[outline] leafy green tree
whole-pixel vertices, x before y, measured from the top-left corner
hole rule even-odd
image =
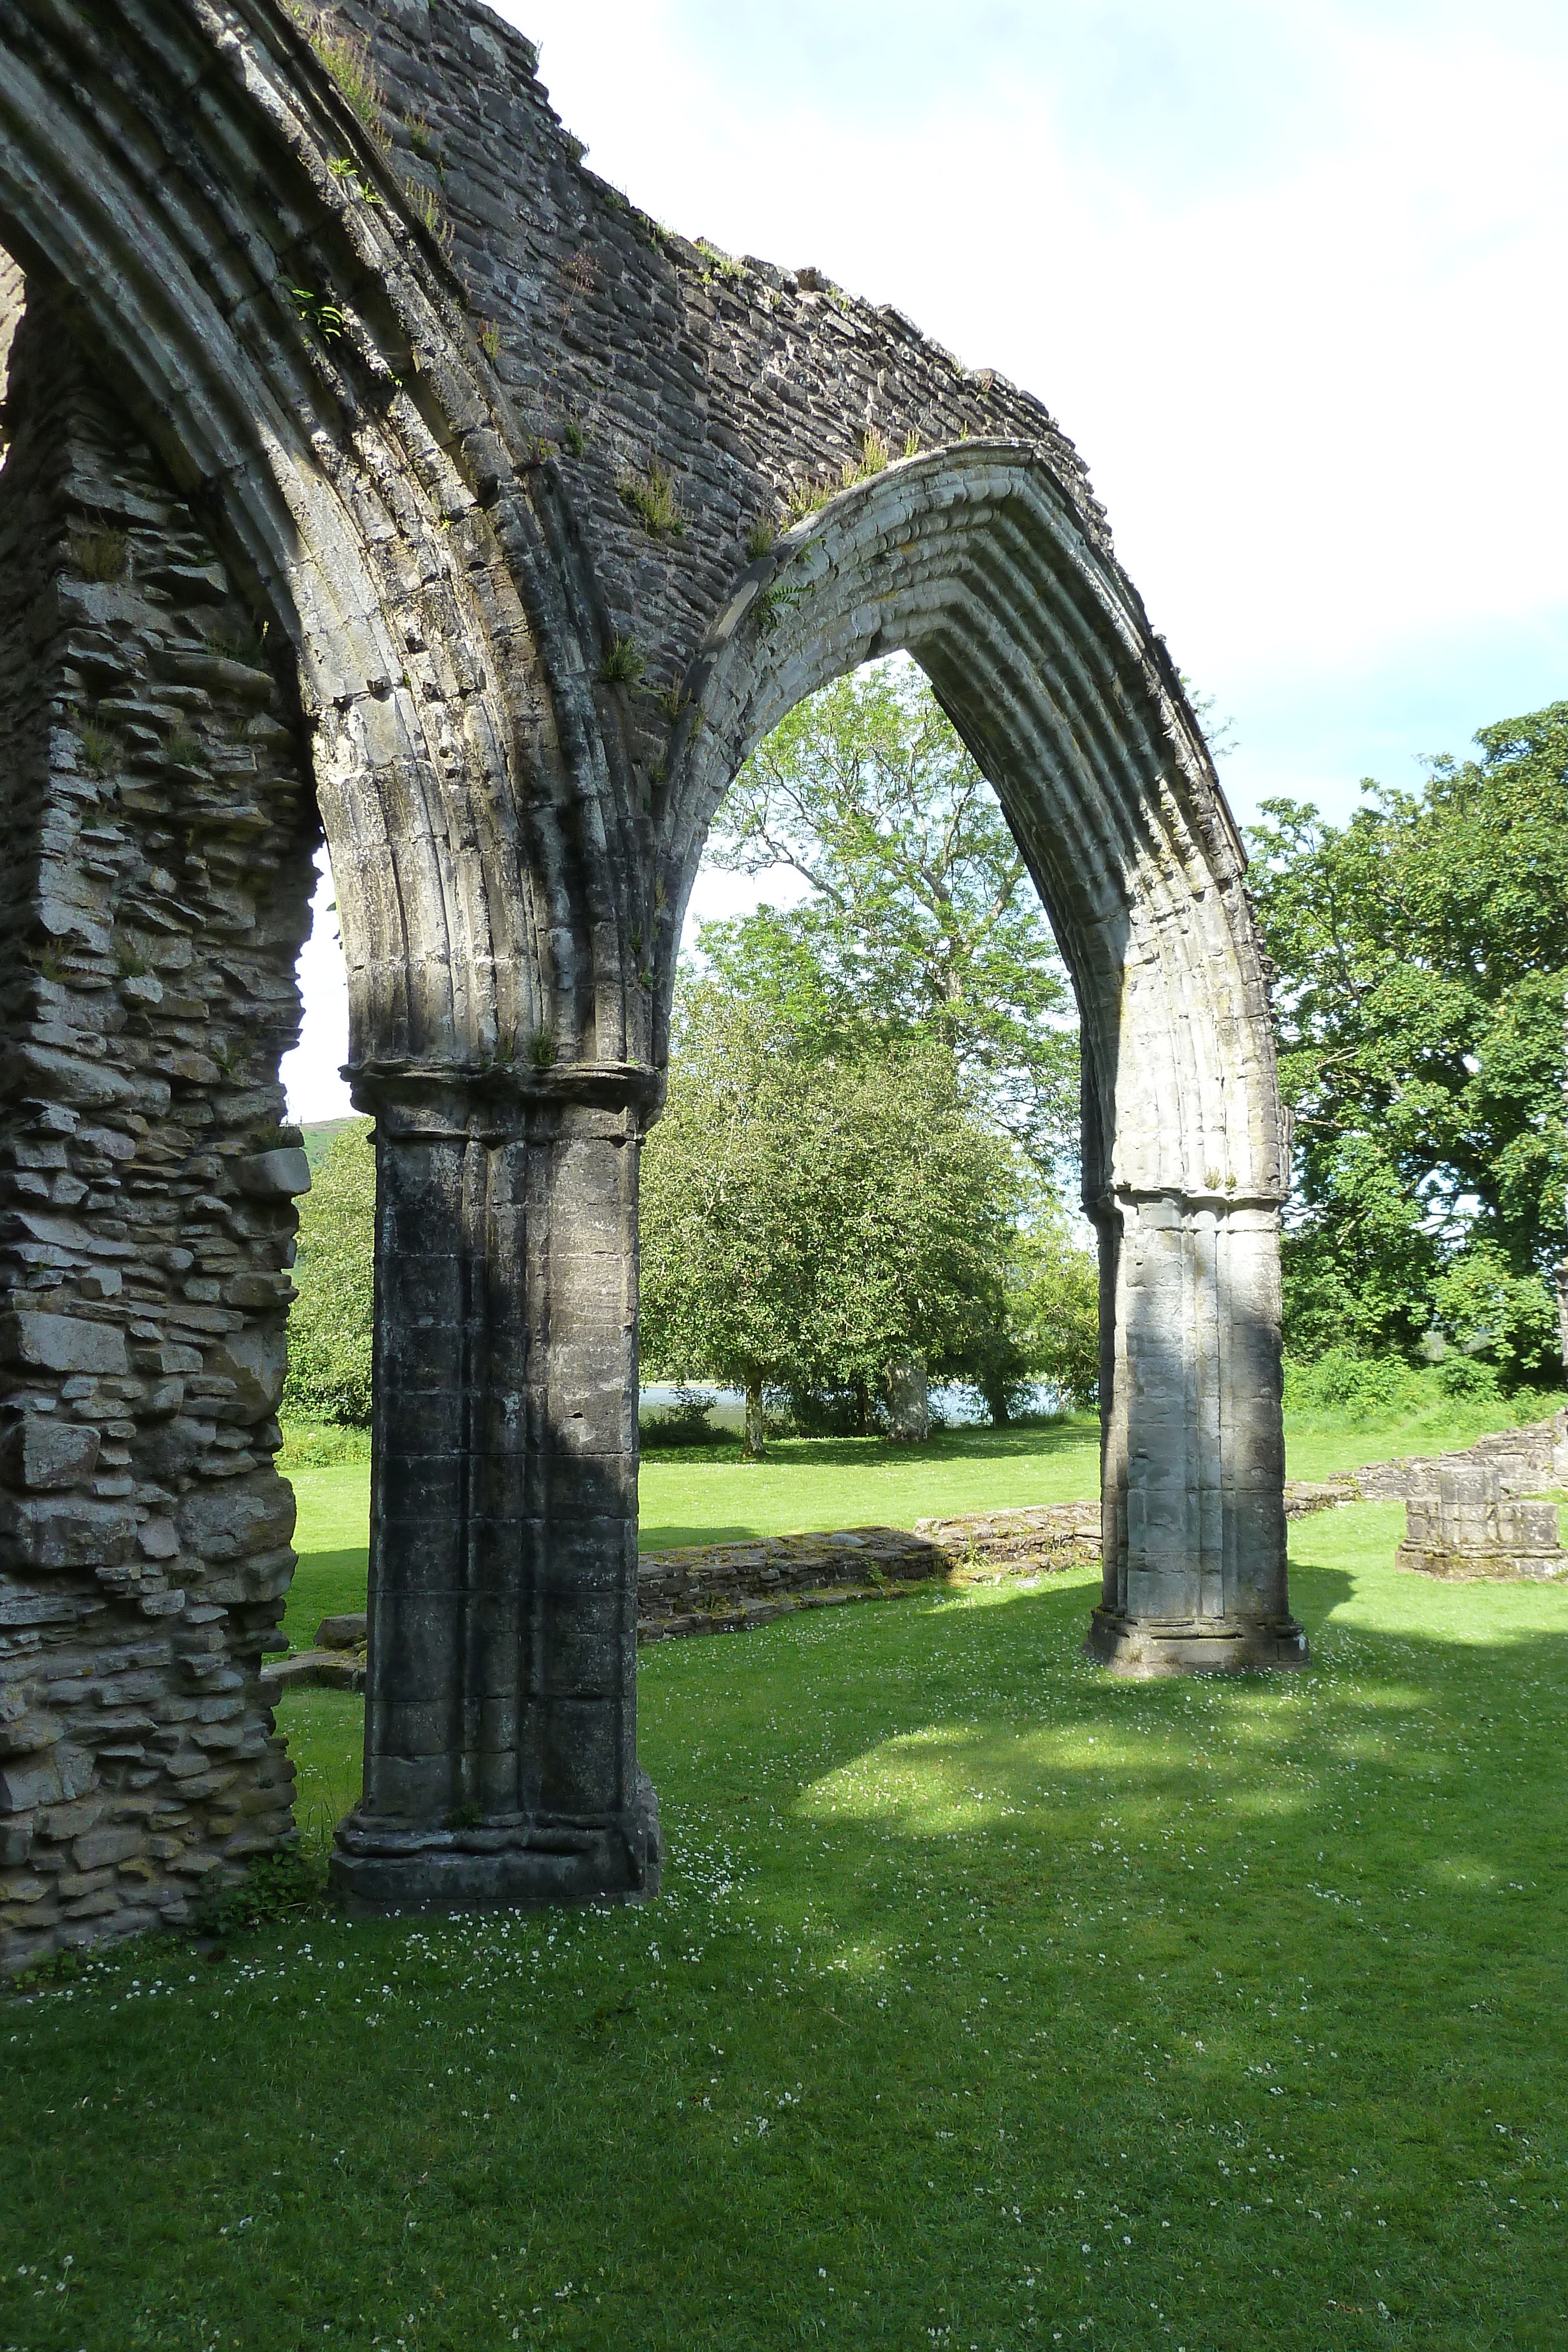
[[[745,1391],[748,1450],[761,1451],[763,1389],[878,1391],[894,1366],[918,1359],[938,1376],[969,1376],[1006,1327],[1008,1267],[1020,1187],[1015,1155],[968,1108],[952,1052],[926,1036],[853,1055],[808,1050],[772,1009],[707,978],[683,986],[666,1113],[644,1146],[642,1200],[642,1338],[644,1370],[673,1379],[712,1378]]]
[[[1049,1177],[1077,1150],[1080,1053],[1070,988],[1038,895],[998,801],[918,670],[897,661],[870,665],[800,703],[746,763],[714,824],[707,854],[717,866],[756,876],[785,868],[810,886],[805,903],[702,928],[700,950],[731,992],[773,1006],[805,1050],[862,1052],[869,1033],[888,1039],[930,1038],[949,1050],[977,1103]]]
[[[288,1369],[281,1404],[285,1417],[369,1425],[371,1412],[375,1166],[370,1122],[364,1119],[335,1137],[302,1202],[294,1278],[298,1294],[288,1321]]]
[[[1097,1400],[1100,1371],[1099,1268],[1097,1254],[1076,1244],[1061,1217],[1043,1208],[1020,1232],[1018,1254],[1018,1285],[1009,1321],[1031,1381],[1047,1382],[1073,1405],[1087,1406]]]
[[[1550,1369],[1558,1349],[1550,1278],[1562,1254],[1568,1152],[1563,1126],[1564,983],[1568,977],[1568,702],[1480,730],[1475,760],[1437,759],[1418,793],[1364,784],[1368,803],[1342,828],[1324,824],[1315,808],[1282,800],[1264,803],[1265,822],[1251,831],[1251,887],[1266,948],[1274,963],[1282,1092],[1294,1111],[1297,1194],[1285,1251],[1287,1343],[1308,1358],[1336,1345],[1412,1347],[1435,1319],[1455,1345],[1488,1357],[1511,1380]]]

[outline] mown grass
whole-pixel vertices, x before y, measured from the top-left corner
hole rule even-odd
[[[1078,1412],[1041,1430],[967,1429],[943,1433],[920,1446],[877,1439],[775,1441],[762,1463],[747,1462],[738,1445],[647,1453],[641,1472],[641,1547],[645,1550],[785,1533],[879,1524],[910,1527],[921,1517],[1095,1498],[1099,1489],[1099,1432],[1096,1415]],[[295,1648],[308,1646],[323,1615],[364,1608],[368,1554],[369,1458],[333,1463],[334,1439],[359,1447],[358,1433],[291,1433],[282,1461],[299,1497],[299,1560],[284,1627]],[[1288,1467],[1292,1477],[1320,1478],[1399,1454],[1432,1454],[1466,1444],[1515,1417],[1507,1401],[1444,1401],[1417,1411],[1372,1415],[1322,1410],[1287,1414]]]
[[[876,1440],[794,1440],[777,1443],[761,1464],[747,1463],[738,1446],[650,1454],[643,1463],[641,1546],[645,1550],[804,1530],[870,1524],[912,1525],[918,1517],[1084,1498],[1098,1488],[1098,1425],[1094,1416],[1079,1414],[1044,1431],[973,1430],[943,1434],[918,1447]],[[299,1503],[298,1564],[283,1629],[296,1647],[308,1647],[323,1615],[365,1607],[369,1506],[369,1462],[296,1467],[285,1463]]]
[[[671,1849],[664,1897],[638,1911],[352,1926],[322,1915],[232,1940],[225,1955],[127,1949],[58,1992],[0,2005],[0,2345],[48,2352],[114,2347],[1117,2347],[1117,2352],[1363,2352],[1363,2347],[1560,2347],[1568,2337],[1563,2207],[1568,2189],[1568,1893],[1561,1785],[1568,1713],[1568,1592],[1531,1586],[1435,1586],[1391,1569],[1399,1507],[1369,1505],[1297,1524],[1293,1591],[1315,1657],[1301,1677],[1117,1685],[1081,1658],[1093,1579],[1082,1575],[780,1622],[742,1637],[661,1645],[640,1661],[641,1748],[659,1790]],[[313,1693],[284,1714],[308,1774],[353,1776],[359,1703]]]

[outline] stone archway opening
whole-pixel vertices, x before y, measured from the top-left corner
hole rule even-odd
[[[929,1381],[936,1382],[936,1419],[1006,1421],[1035,1394],[996,1279],[1011,1255],[989,1218],[1092,1241],[1076,1210],[1080,1083],[1075,1000],[1048,919],[993,786],[975,764],[916,661],[898,652],[873,657],[805,696],[750,752],[717,812],[685,914],[676,1009],[681,1024],[696,1018],[715,1101],[728,1096],[721,1036],[746,1055],[759,1029],[834,1102],[844,1087],[882,1140],[855,1147],[864,1169],[885,1168],[888,1211],[921,1147],[895,1099],[862,1080],[905,1057],[946,1138],[948,1072],[975,1142],[939,1164],[966,1184],[986,1169],[976,1209],[989,1240],[965,1288],[952,1286],[941,1258],[925,1261],[924,1284],[880,1218],[868,1224],[869,1288],[817,1268],[774,1245],[812,1211],[809,1195],[785,1209],[790,1181],[765,1145],[758,1167],[779,1167],[780,1227],[741,1210],[750,1237],[738,1262],[762,1276],[758,1319],[728,1311],[734,1285],[716,1272],[741,1244],[724,1219],[725,1185],[712,1194],[713,1215],[685,1223],[704,1186],[689,1173],[691,1139],[703,1132],[703,1096],[670,1070],[682,1140],[656,1127],[643,1156],[643,1341],[710,1382],[720,1361],[760,1441],[764,1386],[777,1392],[802,1433],[926,1435]],[[715,1266],[716,1278],[694,1293],[672,1239],[677,1231]],[[883,1301],[885,1335],[841,1313],[854,1293]],[[833,1154],[834,1117],[798,1148]],[[790,1132],[788,1091],[771,1124]]]
[[[1277,1236],[1286,1180],[1264,984],[1245,903],[1243,854],[1177,676],[1128,585],[1090,539],[1051,472],[1018,446],[994,443],[931,452],[846,488],[756,563],[690,671],[696,719],[680,743],[678,858],[684,905],[706,827],[740,764],[788,707],[859,661],[898,646],[916,658],[1001,803],[1048,909],[1079,998],[1083,1056],[1082,1198],[1101,1237],[1105,1590],[1090,1633],[1091,1654],[1131,1674],[1301,1664],[1306,1645],[1286,1603]]]

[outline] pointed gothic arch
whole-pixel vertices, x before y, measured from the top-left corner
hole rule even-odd
[[[1090,1635],[1092,1653],[1131,1672],[1300,1662],[1304,1643],[1287,1607],[1279,1358],[1278,1216],[1289,1183],[1263,977],[1242,880],[1245,858],[1181,683],[1124,575],[1092,540],[1051,467],[1028,444],[971,441],[904,461],[842,492],[753,567],[688,674],[693,703],[675,774],[671,845],[683,908],[713,814],[750,750],[807,694],[874,655],[904,649],[918,659],[1001,803],[1051,919],[1078,996],[1083,1042],[1083,1204],[1099,1229],[1103,1259],[1105,1588]]]

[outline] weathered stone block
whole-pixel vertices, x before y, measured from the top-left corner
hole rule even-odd
[[[10,1715],[0,1710],[0,1758],[34,1756],[56,1744],[63,1735],[62,1726],[56,1716],[25,1712]]]
[[[124,1335],[119,1327],[74,1316],[30,1309],[0,1316],[0,1357],[20,1368],[71,1374],[123,1375],[129,1370]]]
[[[138,1828],[108,1826],[95,1829],[76,1840],[72,1849],[73,1859],[80,1872],[90,1872],[121,1863],[143,1850],[146,1841],[144,1832]]]
[[[0,1559],[25,1569],[47,1570],[86,1566],[110,1567],[125,1563],[131,1556],[137,1528],[134,1507],[117,1503],[91,1501],[73,1496],[52,1496],[23,1500],[0,1496]]]
[[[40,1755],[0,1764],[0,1811],[21,1813],[83,1794],[92,1784],[93,1771],[90,1758],[61,1742]]]
[[[368,1617],[363,1612],[328,1617],[322,1620],[318,1629],[317,1639],[319,1646],[333,1650],[362,1647],[368,1640]]]
[[[71,1486],[91,1478],[99,1459],[102,1438],[96,1427],[33,1413],[8,1432],[0,1449],[0,1476],[9,1485],[26,1489],[49,1489]]]

